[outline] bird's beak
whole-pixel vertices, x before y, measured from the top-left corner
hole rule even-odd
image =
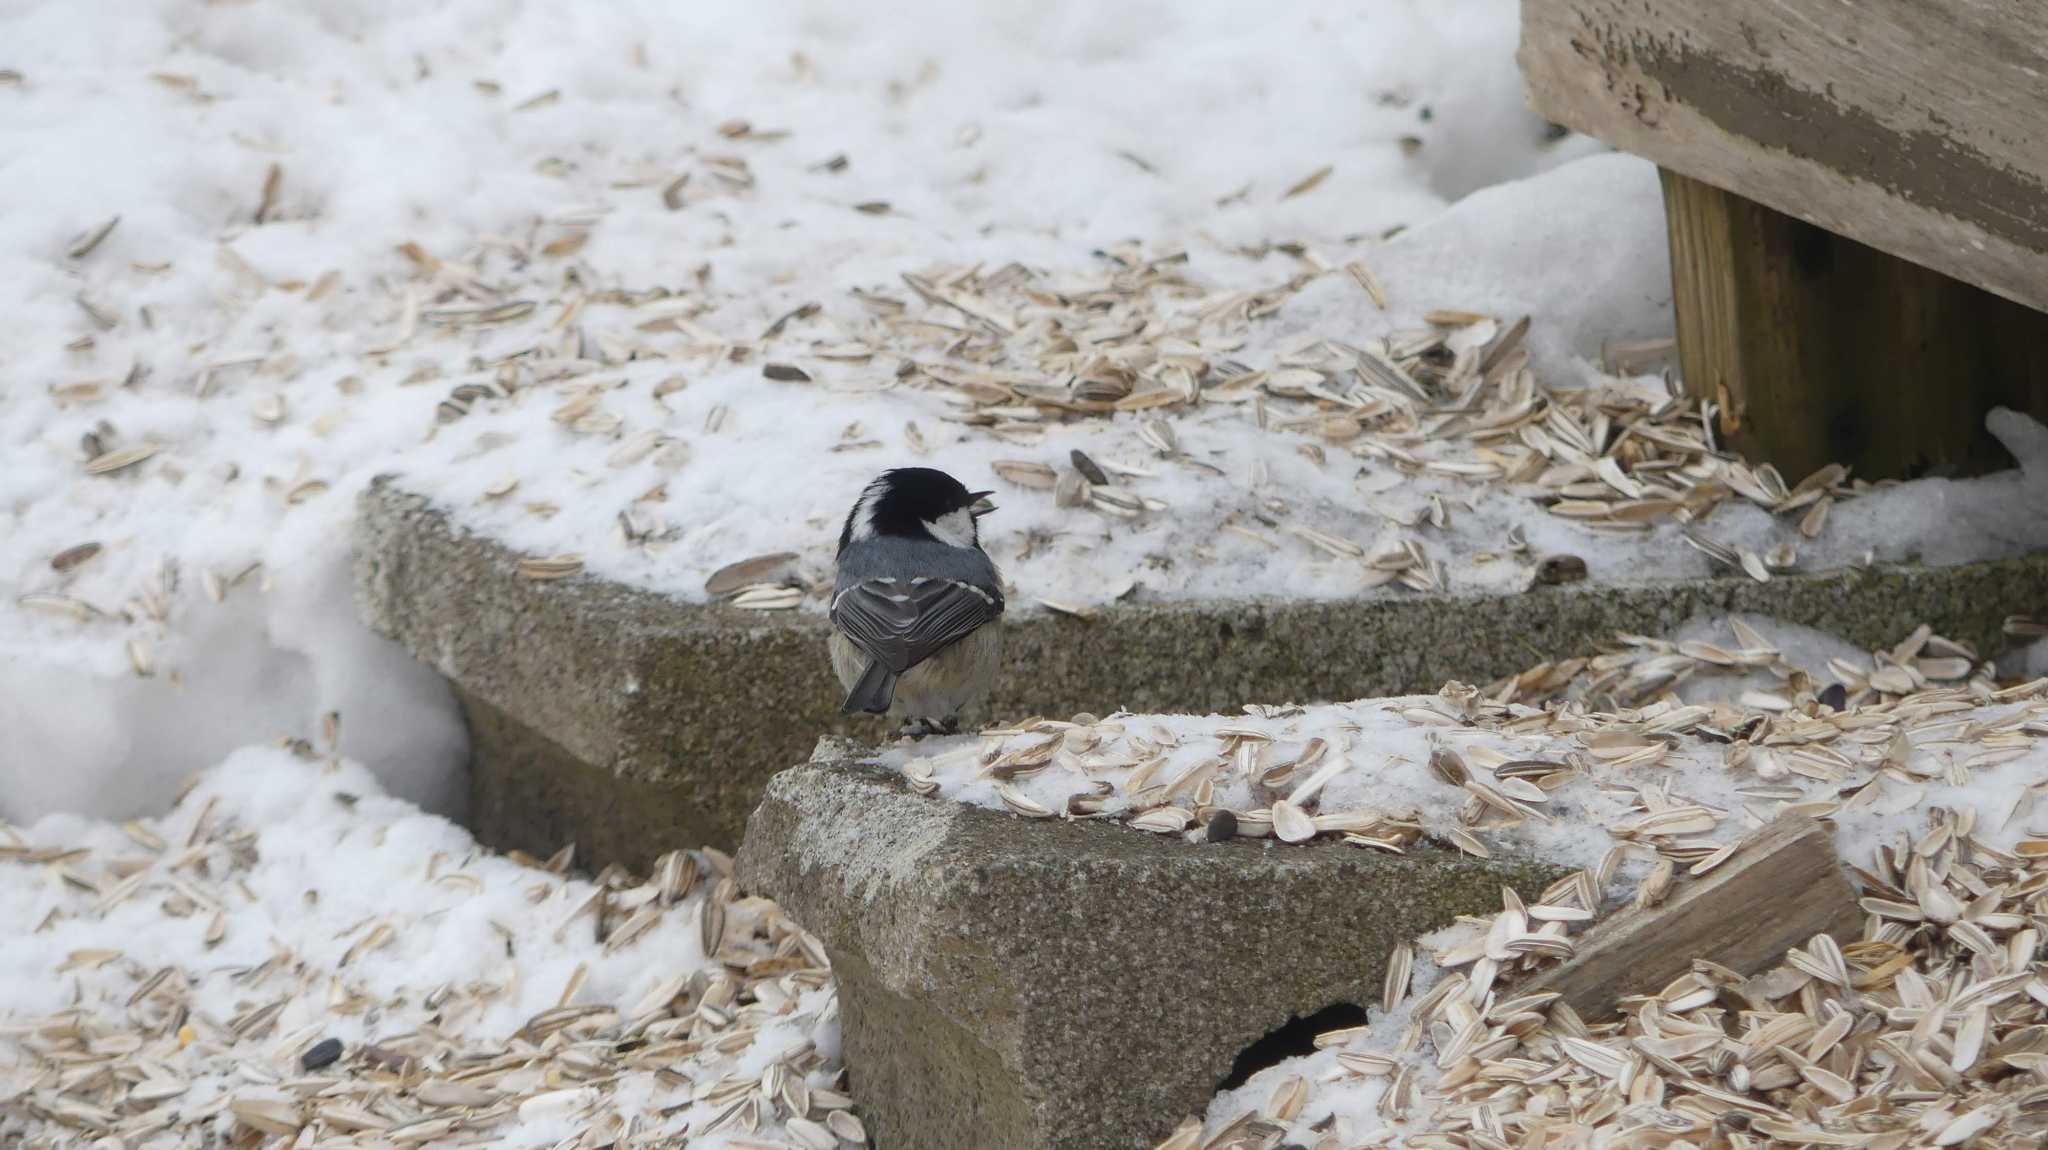
[[[990,491],[981,491],[969,493],[973,501],[969,508],[970,515],[976,519],[998,509],[988,498],[994,493]]]

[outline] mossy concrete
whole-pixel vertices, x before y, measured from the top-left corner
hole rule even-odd
[[[581,860],[641,864],[676,845],[736,845],[749,810],[772,773],[805,758],[820,733],[886,734],[882,721],[840,716],[841,691],[829,667],[823,614],[807,611],[760,613],[692,602],[587,576],[538,583],[516,575],[517,554],[493,539],[463,531],[422,497],[384,480],[364,493],[356,526],[356,588],[363,618],[454,681],[470,713],[476,831],[486,843],[545,853],[574,840]],[[1247,702],[1317,702],[1434,691],[1450,678],[1480,683],[1627,631],[1658,634],[1704,612],[1756,612],[1833,632],[1864,646],[1888,645],[1921,620],[1948,636],[1997,650],[2003,617],[2048,604],[2048,555],[1950,568],[1902,567],[1784,576],[1762,585],[1743,577],[1630,586],[1579,583],[1509,595],[1388,595],[1336,601],[1250,601],[1112,605],[1090,621],[1043,612],[1005,620],[1007,673],[979,717],[1114,711],[1234,711]]]
[[[856,1102],[878,1146],[891,1150],[1111,1150],[1154,1146],[1185,1116],[1202,1112],[1241,1051],[1288,1022],[1338,1004],[1376,1004],[1392,948],[1463,915],[1497,911],[1504,885],[1530,898],[1563,871],[1527,862],[1488,862],[1423,847],[1399,857],[1341,844],[1289,846],[1266,839],[1196,844],[1104,823],[1033,820],[912,793],[896,773],[865,763],[856,748],[827,739],[809,764],[775,775],[749,824],[736,871],[746,890],[773,898],[826,944],[842,1004],[842,1044]]]

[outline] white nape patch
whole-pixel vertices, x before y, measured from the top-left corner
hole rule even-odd
[[[852,529],[850,540],[856,542],[874,538],[877,533],[874,523],[875,509],[887,487],[886,477],[876,479],[865,488],[857,501],[852,513]]]
[[[979,544],[974,520],[969,510],[963,508],[945,514],[935,520],[925,522],[924,526],[935,539],[952,546],[971,549]]]

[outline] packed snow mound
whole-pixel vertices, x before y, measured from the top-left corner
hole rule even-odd
[[[813,586],[843,510],[874,470],[919,458],[990,487],[995,463],[1064,468],[1076,448],[1109,470],[1083,511],[1026,484],[990,526],[1021,611],[1138,596],[1340,596],[1518,588],[1548,552],[1580,554],[1595,580],[1690,576],[1714,569],[1666,524],[1632,539],[1558,520],[1523,497],[1466,482],[1473,457],[1433,458],[1437,471],[1350,443],[1358,420],[1322,420],[1299,373],[1348,388],[1355,356],[1376,347],[1464,386],[1489,350],[1505,361],[1480,398],[1507,407],[1537,387],[1585,392],[1571,420],[1613,439],[1618,413],[1699,422],[1645,364],[1602,375],[1607,348],[1668,335],[1664,233],[1650,167],[1553,134],[1523,110],[1513,68],[1514,3],[1297,4],[1266,12],[1226,3],[897,4],[855,14],[821,1],[518,7],[469,0],[278,7],[88,0],[0,14],[0,43],[35,45],[34,58],[0,63],[0,172],[16,192],[0,229],[0,726],[0,814],[147,811],[234,745],[308,733],[339,712],[343,747],[411,801],[459,813],[464,737],[447,689],[354,621],[345,562],[355,496],[376,473],[410,472],[470,525],[539,555],[575,554],[585,570],[701,600],[710,571],[765,552],[796,551]],[[1790,514],[1738,502],[1705,526],[1731,553],[1799,546],[1799,567],[1917,555],[1939,563],[2014,551],[2048,537],[2040,502],[2013,476],[1845,498],[1819,540],[1798,543]],[[966,283],[1043,296],[1123,279],[1172,315],[1173,339],[1077,320],[1073,371],[958,363],[988,350]],[[1155,375],[1185,357],[1237,390],[1185,418],[1141,410],[1033,427],[987,389],[1122,372],[1146,357]],[[1412,396],[1391,448],[1444,425],[1436,393]],[[1265,413],[1248,377],[1281,372],[1290,406]],[[905,339],[852,354],[848,345],[893,321]],[[1589,458],[1547,477],[1598,489]]]
[[[567,876],[564,867],[485,851],[461,828],[391,795],[360,765],[274,747],[241,748],[201,775],[167,812],[119,824],[64,813],[0,832],[0,916],[27,925],[0,948],[0,1142],[122,1133],[135,1145],[185,1145],[242,1127],[287,1134],[317,1120],[326,1131],[409,1128],[421,1138],[487,1136],[491,1146],[541,1147],[590,1130],[673,1139],[690,1130],[694,1147],[721,1148],[758,1125],[762,1137],[799,1122],[845,1128],[835,992],[821,947],[766,900],[737,896],[723,854],[676,851],[644,882],[609,873],[595,882]],[[121,1078],[46,1074],[47,1068],[120,1051]],[[766,1083],[770,1088],[743,1130],[729,1103]]]
[[[1438,694],[1313,706],[1247,705],[1241,715],[1129,714],[1042,719],[967,736],[898,743],[878,755],[921,792],[1030,818],[1107,819],[1150,834],[1339,841],[1398,853],[1423,838],[1477,855],[1529,855],[1570,867],[1597,867],[1620,845],[1705,856],[1791,810],[1837,822],[1844,857],[1861,858],[1938,811],[1981,810],[1980,842],[1999,851],[2048,833],[2048,814],[2033,808],[2034,787],[2048,769],[2048,677],[2000,685],[1974,650],[1920,627],[1891,647],[1865,653],[1819,631],[1752,616],[1692,620],[1665,639],[1620,635],[1597,655],[1549,663],[1480,688],[1448,683]]]
[[[1512,88],[1515,4],[1310,4],[1257,12],[1229,3],[897,3],[856,13],[824,2],[518,6],[476,1],[249,6],[186,0],[83,0],[0,12],[0,104],[0,173],[13,191],[0,223],[0,640],[0,815],[22,818],[61,808],[140,814],[235,745],[313,731],[323,713],[342,713],[345,748],[408,799],[459,812],[463,737],[446,689],[356,626],[346,592],[345,543],[356,492],[418,448],[475,352],[464,338],[400,340],[420,260],[453,260],[478,245],[560,245],[549,275],[584,290],[715,289],[714,321],[753,333],[804,302],[946,259],[1067,267],[1133,238],[1149,245],[1337,244],[1427,222],[1471,186],[1539,171],[1591,147],[1551,141]],[[817,508],[773,482],[701,497],[757,519],[804,524]],[[757,389],[732,403],[740,425],[771,422],[782,398]],[[1273,254],[1237,274],[1265,280],[1292,260]]]

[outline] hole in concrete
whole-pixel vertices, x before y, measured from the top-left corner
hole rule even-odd
[[[1338,1003],[1304,1016],[1297,1016],[1255,1041],[1239,1053],[1228,1076],[1219,1084],[1218,1091],[1231,1090],[1241,1086],[1253,1075],[1290,1058],[1312,1053],[1316,1036],[1327,1031],[1365,1024],[1368,1014],[1364,1007],[1349,1003]]]

